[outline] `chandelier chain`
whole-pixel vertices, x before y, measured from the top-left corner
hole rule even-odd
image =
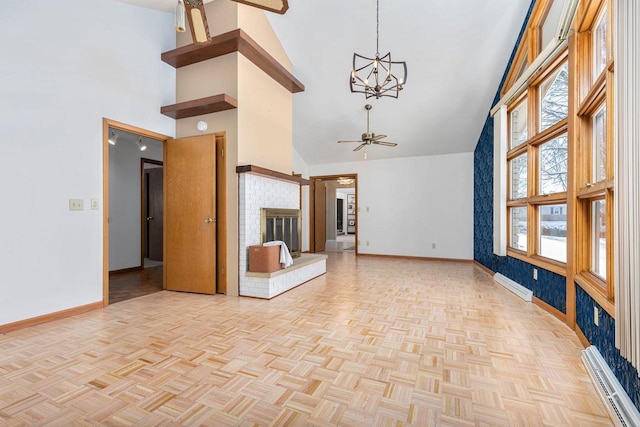
[[[376,10],[376,24],[377,22],[376,29],[376,57],[379,57],[379,0],[376,0],[376,5],[377,3]]]

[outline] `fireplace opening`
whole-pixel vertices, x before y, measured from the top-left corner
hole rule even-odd
[[[293,258],[298,258],[301,254],[301,232],[300,209],[287,209],[261,208],[261,243],[278,240],[285,242]]]

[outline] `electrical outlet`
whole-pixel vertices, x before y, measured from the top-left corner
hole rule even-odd
[[[594,324],[597,326],[599,326],[599,309],[595,306],[593,307],[594,313]]]
[[[366,246],[369,246],[369,241],[366,241]]]
[[[91,199],[91,209],[94,210],[98,210],[99,208],[99,200],[97,199]]]
[[[538,270],[534,268],[533,271],[533,278],[534,280],[538,280]]]
[[[69,210],[72,211],[82,211],[83,209],[83,200],[81,199],[69,199]]]
[[[436,249],[436,243],[432,243],[432,249]]]
[[[359,240],[358,239],[357,245],[360,246],[361,245],[361,241]]]

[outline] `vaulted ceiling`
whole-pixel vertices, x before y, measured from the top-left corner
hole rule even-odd
[[[379,45],[382,56],[390,51],[394,61],[406,61],[408,69],[407,83],[399,98],[365,99],[364,95],[349,92],[349,76],[354,52],[367,56],[374,56],[376,48],[376,0],[289,0],[289,9],[285,15],[265,12],[293,65],[293,73],[305,86],[305,91],[294,95],[293,139],[295,148],[308,164],[316,164],[362,160],[364,151],[352,152],[358,144],[336,144],[338,140],[359,139],[366,128],[365,104],[371,104],[371,131],[377,134],[387,134],[386,140],[398,143],[397,147],[372,146],[367,148],[368,159],[375,159],[470,152],[474,149],[531,0],[494,0],[488,1],[466,0],[380,0]],[[129,3],[173,13],[176,0],[119,0]]]

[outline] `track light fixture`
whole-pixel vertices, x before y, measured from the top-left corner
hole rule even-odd
[[[111,145],[115,145],[117,144],[117,140],[119,136],[119,135],[116,134],[114,130],[110,130],[110,135],[108,139],[108,143]]]
[[[147,147],[143,142],[142,137],[139,137],[135,142],[138,147],[140,151],[144,151],[148,148]]]

